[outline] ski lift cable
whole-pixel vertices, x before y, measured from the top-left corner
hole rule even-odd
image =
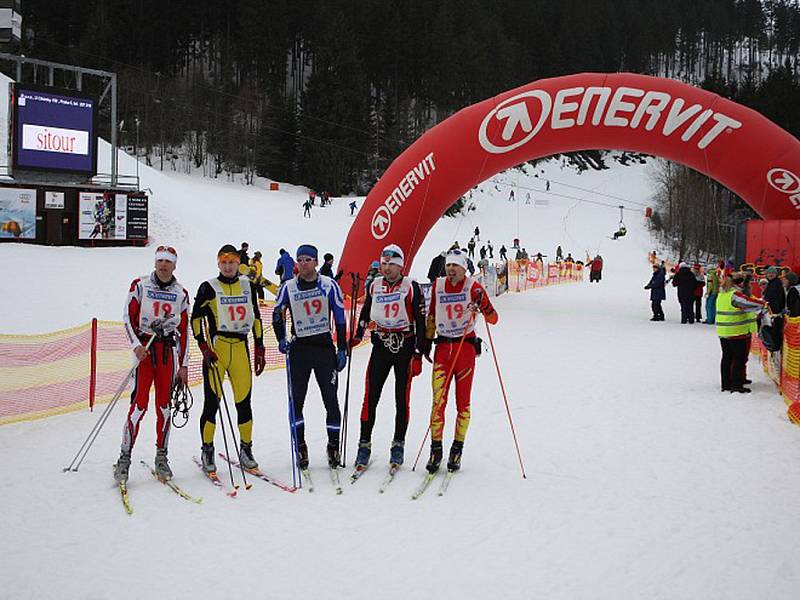
[[[531,187],[519,185],[518,188],[537,192],[542,194],[546,194],[567,199],[576,200],[606,207],[613,208],[619,208],[619,206],[623,206],[623,210],[636,213],[642,213],[641,209],[637,208],[629,208],[623,205],[612,204],[595,200],[591,200],[574,196],[551,191],[544,191]],[[512,185],[493,179],[488,180],[489,181],[505,185]],[[584,190],[590,193],[595,193],[590,190]]]
[[[596,195],[611,198],[616,200],[620,200],[629,204],[635,204],[646,208],[649,204],[624,198],[613,194],[609,194],[578,186],[557,181],[549,178],[545,178],[546,180],[556,184],[582,191],[590,192]],[[554,193],[548,190],[535,190],[535,188],[524,188],[522,185],[523,189],[530,189],[536,191],[541,191],[541,193]],[[512,184],[506,182],[498,181],[500,184],[511,186]]]

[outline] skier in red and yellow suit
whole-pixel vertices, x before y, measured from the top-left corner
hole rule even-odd
[[[485,290],[480,283],[466,276],[467,262],[466,252],[456,249],[446,255],[446,277],[437,278],[433,283],[425,336],[436,344],[432,376],[433,402],[430,424],[431,434],[431,455],[426,467],[430,473],[437,472],[443,456],[442,442],[444,426],[444,415],[451,378],[455,378],[457,414],[454,441],[450,451],[447,468],[452,471],[459,470],[463,445],[470,419],[470,397],[476,357],[479,353],[480,343],[474,332],[476,312],[480,311],[488,323],[497,324],[498,316]],[[460,344],[463,335],[464,341]]]

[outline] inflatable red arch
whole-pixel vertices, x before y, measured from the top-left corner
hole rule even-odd
[[[368,195],[348,235],[339,266],[346,272],[366,273],[370,262],[377,259],[383,246],[394,242],[406,251],[406,266],[410,265],[424,237],[448,207],[472,187],[499,172],[532,159],[575,150],[606,149],[637,151],[659,156],[690,167],[713,178],[743,198],[764,219],[797,219],[800,215],[800,141],[757,112],[709,92],[674,80],[627,73],[610,74],[587,73],[536,81],[467,107],[429,130],[393,162]]]

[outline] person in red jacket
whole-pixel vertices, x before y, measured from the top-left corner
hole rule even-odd
[[[589,268],[590,272],[589,282],[598,282],[602,279],[602,275],[603,261],[602,257],[598,254],[592,260],[588,262],[587,267]]]
[[[426,338],[436,344],[433,362],[432,386],[433,390],[433,403],[430,422],[431,438],[431,454],[426,468],[431,474],[437,471],[443,457],[443,446],[444,414],[451,379],[455,379],[457,415],[454,439],[450,452],[447,467],[449,471],[457,471],[460,467],[463,445],[470,420],[470,397],[476,357],[480,352],[480,342],[474,331],[477,312],[481,312],[488,324],[497,324],[498,316],[488,297],[485,289],[476,280],[466,276],[467,264],[466,252],[454,248],[446,255],[446,277],[439,277],[433,282],[426,331]]]

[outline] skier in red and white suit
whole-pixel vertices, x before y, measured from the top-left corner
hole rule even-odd
[[[172,385],[176,378],[185,386],[188,380],[188,329],[190,304],[188,292],[173,276],[177,261],[177,254],[174,248],[167,246],[158,246],[155,256],[155,270],[149,275],[143,275],[132,282],[127,298],[123,317],[125,331],[138,364],[134,373],[130,407],[124,427],[120,458],[115,466],[114,478],[118,481],[127,481],[132,451],[140,425],[148,406],[151,385],[155,387],[155,401],[157,412],[157,430],[155,468],[157,475],[165,481],[173,477],[167,459],[167,452],[170,424],[170,398]],[[146,347],[152,336],[156,336],[147,351]]]
[[[431,455],[426,468],[432,473],[437,471],[443,456],[442,442],[444,426],[444,415],[451,378],[455,378],[457,417],[454,439],[447,466],[448,470],[454,471],[460,468],[462,450],[470,419],[470,397],[476,357],[480,351],[480,342],[474,331],[477,310],[481,312],[488,324],[497,324],[498,316],[488,297],[486,291],[478,281],[466,276],[467,256],[463,250],[453,249],[448,252],[445,260],[446,277],[439,277],[433,282],[425,336],[436,344],[432,376],[433,400],[430,424],[431,434]]]

